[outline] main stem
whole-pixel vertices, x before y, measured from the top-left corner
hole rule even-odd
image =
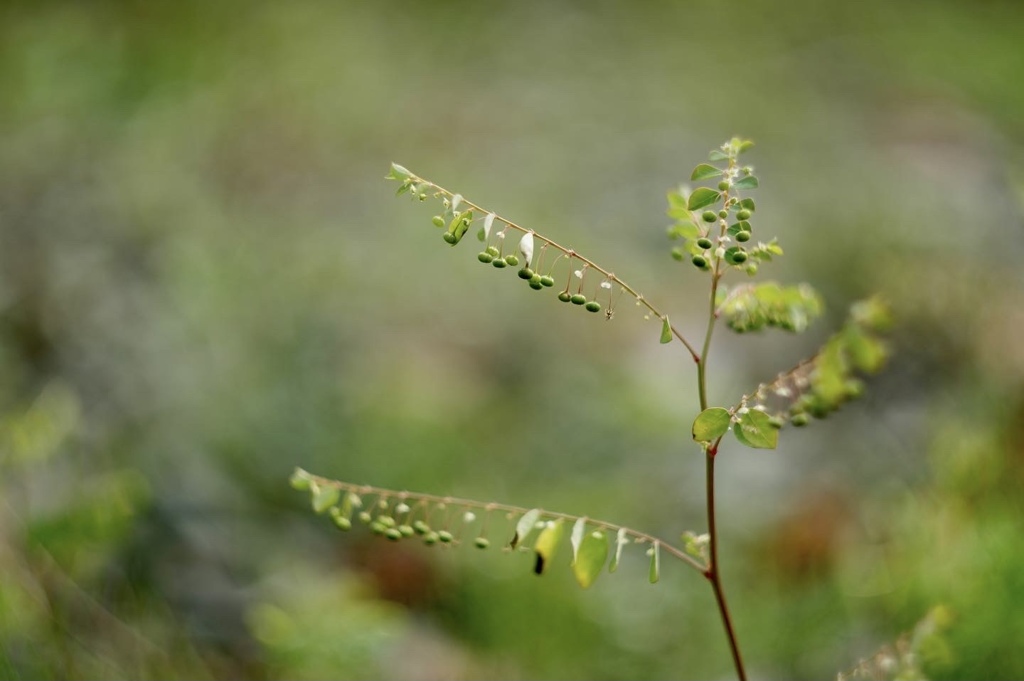
[[[737,639],[726,602],[719,569],[714,477],[714,465],[720,438],[706,449],[706,494],[710,558],[705,575],[711,583],[723,624],[725,628],[734,664],[740,681],[746,681],[746,676]],[[718,281],[720,277],[720,260],[716,260],[712,278],[709,307],[709,318],[703,347],[698,363],[698,386],[701,412],[708,408],[706,381],[706,369],[708,354],[716,320],[715,307]]]

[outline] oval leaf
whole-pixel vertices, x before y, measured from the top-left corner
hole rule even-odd
[[[691,211],[700,209],[713,204],[720,200],[721,196],[720,192],[711,189],[706,187],[699,187],[689,197],[687,205],[687,209]]]
[[[608,538],[605,532],[596,530],[585,535],[579,548],[576,559],[573,565],[573,573],[582,588],[587,588],[592,584],[603,569],[609,550]]]
[[[772,424],[769,415],[759,410],[749,410],[741,415],[733,428],[733,432],[736,438],[740,443],[752,448],[775,449],[777,445],[778,435],[778,429]]]
[[[532,509],[524,514],[519,520],[516,526],[515,534],[510,542],[510,547],[514,549],[527,538],[534,528],[536,523],[540,516],[541,511],[538,509]]]
[[[728,429],[731,422],[731,416],[727,409],[719,407],[713,407],[705,410],[698,415],[692,426],[692,438],[698,442],[710,442],[724,435]]]
[[[586,518],[578,518],[574,524],[570,538],[573,556],[572,563],[575,564],[578,555],[579,549],[584,537]]]
[[[534,571],[538,575],[542,574],[546,566],[550,561],[562,537],[564,528],[564,523],[562,519],[552,521],[548,521],[541,532],[535,544],[534,549],[536,555],[536,559]]]
[[[690,179],[694,181],[701,180],[710,177],[716,177],[722,175],[722,171],[714,166],[706,163],[702,163],[697,166],[694,169]]]
[[[759,186],[759,182],[756,176],[750,175],[741,178],[735,181],[733,185],[735,189],[754,189]]]
[[[627,537],[626,528],[619,528],[616,538],[616,544],[615,551],[609,566],[609,572],[613,573],[617,570],[623,548],[629,541]]]
[[[667,315],[663,318],[663,322],[660,339],[660,343],[665,344],[671,342],[672,338],[672,331],[668,316]]]
[[[322,513],[336,504],[340,496],[340,492],[338,488],[331,486],[321,486],[311,482],[310,489],[312,493],[311,497],[312,507],[314,511],[318,514]]]

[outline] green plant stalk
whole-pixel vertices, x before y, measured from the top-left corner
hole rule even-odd
[[[709,542],[709,563],[704,575],[711,583],[722,622],[725,628],[734,664],[740,681],[746,681],[746,675],[736,635],[726,601],[719,568],[718,553],[718,540],[716,518],[714,465],[721,436],[705,450],[706,476],[706,502]],[[701,412],[708,408],[706,373],[707,360],[717,318],[715,305],[719,279],[721,278],[721,258],[716,257],[710,293],[708,324],[700,357],[697,363],[698,373],[698,389]]]

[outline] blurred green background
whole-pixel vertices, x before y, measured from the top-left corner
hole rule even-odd
[[[286,483],[293,466],[345,480],[549,508],[622,522],[668,538],[703,529],[703,460],[688,438],[696,406],[692,364],[680,345],[659,346],[657,326],[624,308],[612,322],[571,310],[475,260],[473,244],[450,250],[429,222],[434,209],[399,199],[383,177],[391,160],[583,252],[637,286],[691,336],[700,335],[706,280],[668,257],[664,193],[732,134],[755,138],[759,235],[777,235],[788,254],[761,273],[784,282],[813,281],[831,310],[806,336],[718,337],[711,367],[711,402],[725,404],[814,350],[857,298],[879,291],[896,310],[892,365],[861,400],[812,429],[784,432],[778,452],[724,449],[718,463],[725,584],[752,677],[830,679],[943,604],[955,617],[946,641],[923,660],[933,678],[1024,678],[1024,275],[1024,5],[1014,2],[483,3],[195,2],[6,2],[0,18],[0,677],[140,679],[731,678],[729,655],[707,584],[682,566],[665,561],[661,584],[651,587],[640,551],[585,593],[560,565],[538,580],[526,555],[388,544],[362,529],[342,536]]]

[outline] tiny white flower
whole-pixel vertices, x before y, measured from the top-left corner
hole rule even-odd
[[[483,226],[485,235],[485,240],[489,239],[490,233],[494,220],[496,216],[494,213],[490,213],[485,217]]]
[[[451,200],[451,209],[453,212],[458,210],[458,207],[461,203],[463,197],[459,194],[455,194]]]
[[[470,511],[466,511],[463,516],[463,523],[469,524],[475,521],[476,517],[474,513]]]
[[[500,239],[505,239],[506,235],[505,231],[503,230],[497,234],[497,237]]]
[[[578,278],[582,279],[583,275],[583,274],[582,270],[575,270],[574,272],[574,276]]]
[[[404,514],[410,512],[410,507],[404,503],[399,503],[395,508],[395,512],[398,514]]]
[[[519,249],[525,260],[525,266],[529,266],[532,260],[534,248],[534,241],[533,232],[527,232],[520,241],[519,245]]]
[[[725,253],[725,249],[722,247],[718,247],[715,251],[715,257],[720,259],[724,257]]]
[[[606,289],[611,289],[612,285],[611,282],[607,281],[603,281],[600,285],[601,288]]]

